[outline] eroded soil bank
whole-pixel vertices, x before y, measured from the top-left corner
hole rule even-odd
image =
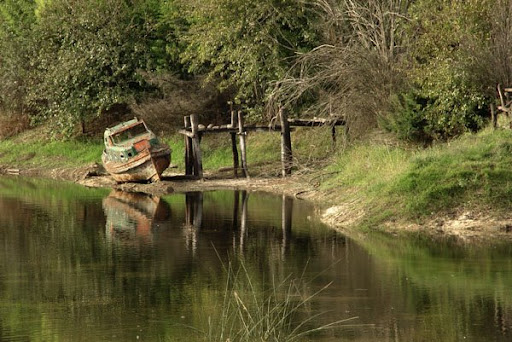
[[[364,205],[353,196],[349,196],[350,200],[344,200],[343,188],[337,196],[326,193],[318,189],[317,185],[311,183],[303,176],[259,178],[231,178],[227,175],[213,174],[206,174],[204,180],[191,179],[177,173],[166,172],[161,182],[147,184],[133,183],[117,184],[97,163],[85,167],[69,168],[62,168],[47,170],[35,169],[13,170],[0,167],[0,175],[11,173],[29,177],[42,177],[60,180],[72,181],[87,187],[100,187],[116,189],[129,192],[141,192],[156,195],[163,195],[175,192],[200,191],[228,189],[234,189],[269,192],[274,194],[291,196],[298,199],[311,201],[315,206],[322,221],[333,228],[349,235],[356,235],[360,237],[375,231],[396,235],[401,234],[415,235],[419,234],[435,239],[451,239],[461,243],[481,243],[512,242],[512,215],[507,217],[493,215],[491,210],[487,211],[475,212],[464,210],[455,211],[449,214],[435,215],[420,222],[396,221],[389,221],[384,224],[361,231],[359,227],[367,215]]]

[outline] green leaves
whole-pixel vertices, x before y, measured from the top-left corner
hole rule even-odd
[[[291,65],[295,52],[312,45],[313,31],[310,25],[312,16],[303,2],[291,0],[272,0],[254,1],[232,0],[209,0],[198,2],[181,1],[181,5],[186,13],[189,29],[183,37],[186,47],[181,55],[182,59],[188,66],[190,72],[195,73],[207,72],[209,81],[218,82],[219,89],[235,88],[236,101],[247,103],[250,107],[261,106],[271,82],[281,79]]]
[[[40,9],[36,34],[39,42],[37,74],[39,82],[33,89],[31,100],[38,110],[38,118],[42,120],[50,119],[57,124],[59,133],[70,134],[77,123],[83,122],[93,117],[101,115],[115,104],[130,103],[136,94],[144,88],[144,83],[136,71],[144,65],[148,45],[145,39],[144,19],[136,11],[136,5],[130,5],[120,0],[107,0],[101,1],[91,0],[79,1],[53,0]]]
[[[412,68],[407,74],[411,88],[404,93],[414,93],[421,102],[416,104],[420,106],[414,109],[414,117],[421,120],[421,128],[416,122],[407,120],[412,118],[410,108],[393,108],[395,120],[403,124],[399,137],[409,130],[416,130],[415,137],[425,141],[450,139],[469,131],[477,131],[485,125],[485,118],[488,114],[488,91],[476,75],[474,50],[475,44],[484,44],[488,19],[487,8],[488,2],[475,0],[464,2],[449,0],[423,0],[415,3],[411,10],[411,20],[409,24],[409,33],[412,39],[407,53],[410,59]]]

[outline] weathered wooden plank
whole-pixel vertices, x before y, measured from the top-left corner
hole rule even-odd
[[[193,137],[193,133],[190,131],[185,129],[182,129],[178,130],[178,133],[182,134],[189,138],[192,138]]]
[[[328,119],[318,118],[315,118],[311,119],[288,119],[289,125],[291,126],[312,127],[327,126],[325,125],[332,126],[336,126],[345,125],[345,120],[341,119]]]
[[[238,128],[234,128],[224,127],[220,126],[219,128],[203,129],[204,130],[198,129],[197,132],[201,135],[207,134],[226,133],[238,133]],[[245,126],[244,129],[245,132],[281,132],[281,126],[279,125],[270,127],[268,126]],[[177,131],[179,133],[193,138],[193,133],[189,129],[185,130],[186,129],[181,129]],[[294,127],[290,127],[290,131],[294,131]]]

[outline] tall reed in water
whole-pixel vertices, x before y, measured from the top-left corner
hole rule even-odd
[[[227,277],[222,306],[217,317],[208,317],[208,327],[204,334],[204,340],[209,342],[260,341],[268,341],[283,342],[304,340],[310,334],[335,327],[356,317],[346,319],[323,325],[315,325],[315,319],[322,314],[312,314],[308,308],[312,299],[329,286],[328,284],[316,292],[308,293],[307,283],[303,278],[293,279],[290,275],[278,283],[274,278],[266,285],[262,282],[256,283],[243,262],[236,268],[230,263],[226,269]]]

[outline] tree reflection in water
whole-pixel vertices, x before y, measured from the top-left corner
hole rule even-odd
[[[432,341],[510,341],[512,337],[512,245],[472,246],[412,237],[386,237],[373,232],[354,239],[327,229],[313,219],[312,209],[303,202],[265,194],[225,191],[169,195],[160,198],[83,188],[70,184],[0,177],[0,341],[71,341],[78,340],[113,341],[142,340],[153,341],[199,340],[199,336],[190,326],[201,329],[218,315],[228,278],[222,268],[233,260],[242,259],[255,288],[264,293],[288,278],[303,275],[312,280],[302,287],[306,295],[314,293],[327,284],[333,283],[304,309],[304,314],[328,313],[317,318],[315,325],[358,316],[354,326],[307,338],[313,341]]]

